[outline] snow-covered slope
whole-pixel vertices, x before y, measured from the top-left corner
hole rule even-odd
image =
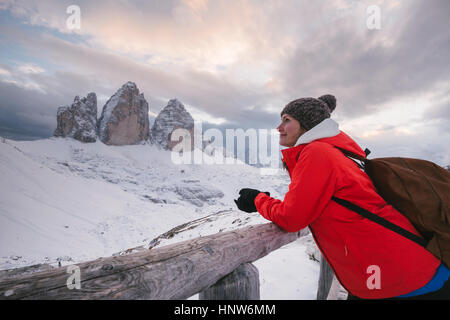
[[[271,192],[272,196],[282,199],[288,187],[289,179],[285,171],[275,176],[261,175],[259,169],[244,164],[202,165],[176,165],[171,160],[171,153],[147,144],[127,146],[108,146],[100,142],[85,144],[72,139],[52,138],[36,141],[14,141],[2,139],[0,143],[0,253],[0,269],[8,269],[40,263],[59,264],[71,264],[120,253],[129,248],[148,247],[151,241],[172,228],[193,220],[208,216],[213,218],[195,228],[178,233],[170,239],[163,239],[155,245],[162,245],[199,236],[237,228],[247,225],[268,222],[257,213],[249,214],[237,210],[233,201],[242,187],[249,187]],[[317,287],[319,264],[309,258],[315,249],[311,239],[307,236],[276,251],[255,263],[260,271],[262,299],[314,299]],[[280,290],[283,285],[294,286],[288,290]]]

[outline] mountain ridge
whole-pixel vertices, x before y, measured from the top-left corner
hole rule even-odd
[[[86,143],[91,143],[99,140],[108,145],[130,145],[144,143],[155,143],[164,149],[171,149],[176,143],[172,142],[170,138],[173,131],[179,128],[184,128],[192,132],[191,139],[193,139],[193,130],[194,120],[181,102],[176,98],[169,100],[167,104],[159,113],[152,127],[150,127],[149,114],[149,106],[143,92],[140,92],[135,82],[127,81],[108,99],[102,109],[101,116],[97,120],[97,100],[95,92],[91,92],[84,98],[75,97],[71,106],[65,106],[57,108],[57,126],[52,136],[64,138],[68,137]]]
[[[258,186],[269,190],[273,195],[281,197],[287,191],[288,181],[287,173],[276,176],[261,176],[258,169],[241,162],[233,165],[194,165],[174,164],[171,159],[171,150],[162,150],[150,144],[119,146],[104,145],[100,140],[93,143],[83,143],[71,138],[52,138],[29,141],[0,140],[0,172],[3,178],[0,184],[2,190],[0,220],[2,227],[0,251],[0,270],[38,263],[62,262],[67,264],[113,254],[129,248],[148,244],[151,239],[183,223],[229,209],[234,220],[243,215],[235,206],[233,200],[242,186],[257,187],[254,181],[258,176]],[[212,230],[229,229],[238,226],[219,219],[207,227]],[[251,218],[249,223],[262,223],[267,221],[255,213],[247,216]]]

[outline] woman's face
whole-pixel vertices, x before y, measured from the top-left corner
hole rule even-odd
[[[277,128],[280,134],[280,145],[287,147],[290,147],[294,146],[298,139],[306,130],[303,129],[298,121],[289,115],[284,113],[281,119],[281,124]]]

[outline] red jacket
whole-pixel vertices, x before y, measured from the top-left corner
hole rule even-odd
[[[411,292],[423,286],[430,280],[441,262],[422,247],[403,237],[377,224],[362,217],[331,200],[332,195],[352,202],[396,224],[413,233],[419,234],[411,223],[378,195],[369,177],[352,161],[332,146],[339,146],[360,155],[365,156],[361,148],[345,133],[341,132],[335,136],[316,140],[309,143],[282,150],[283,160],[286,164],[291,178],[291,183],[283,201],[274,199],[261,192],[255,199],[256,208],[263,217],[275,223],[287,231],[294,232],[309,226],[316,243],[340,282],[349,293],[361,298],[372,299],[393,297]],[[373,287],[376,275],[378,279],[379,288]]]

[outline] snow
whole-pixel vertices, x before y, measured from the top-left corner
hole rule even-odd
[[[123,92],[123,87],[120,89],[112,96],[110,98],[106,103],[102,111],[101,116],[99,119],[99,129],[98,131],[101,139],[105,134],[106,129],[106,124],[112,121],[110,119],[113,115],[113,111],[116,106],[121,102],[121,96]]]
[[[257,267],[259,273],[260,287],[260,299],[265,300],[315,300],[318,286],[319,266],[318,262],[310,258],[307,248],[311,247],[313,240],[311,234],[294,241],[272,252],[268,255],[252,263]],[[192,297],[188,300],[198,300],[198,293]]]
[[[316,299],[318,285],[319,263],[309,257],[307,247],[313,245],[312,235],[310,234],[282,247],[278,250],[274,251],[268,256],[253,263],[258,268],[260,275],[261,299],[286,300],[312,300]]]
[[[15,141],[4,139],[0,140],[0,258],[0,270],[21,267],[41,263],[68,265],[117,254],[130,248],[148,247],[151,240],[175,227],[193,220],[200,219],[196,227],[181,231],[169,239],[161,239],[158,246],[250,225],[269,222],[256,213],[250,214],[237,210],[233,200],[237,198],[239,189],[246,187],[269,191],[273,197],[282,199],[288,188],[289,178],[286,172],[270,176],[260,175],[259,169],[237,161],[233,164],[174,164],[171,160],[171,153],[149,144],[122,146],[108,146],[98,141],[94,143],[84,143],[68,138],[50,138],[36,141]],[[260,272],[261,299],[315,299],[319,272],[319,263],[310,257],[317,251],[310,234],[273,252],[254,263]]]

